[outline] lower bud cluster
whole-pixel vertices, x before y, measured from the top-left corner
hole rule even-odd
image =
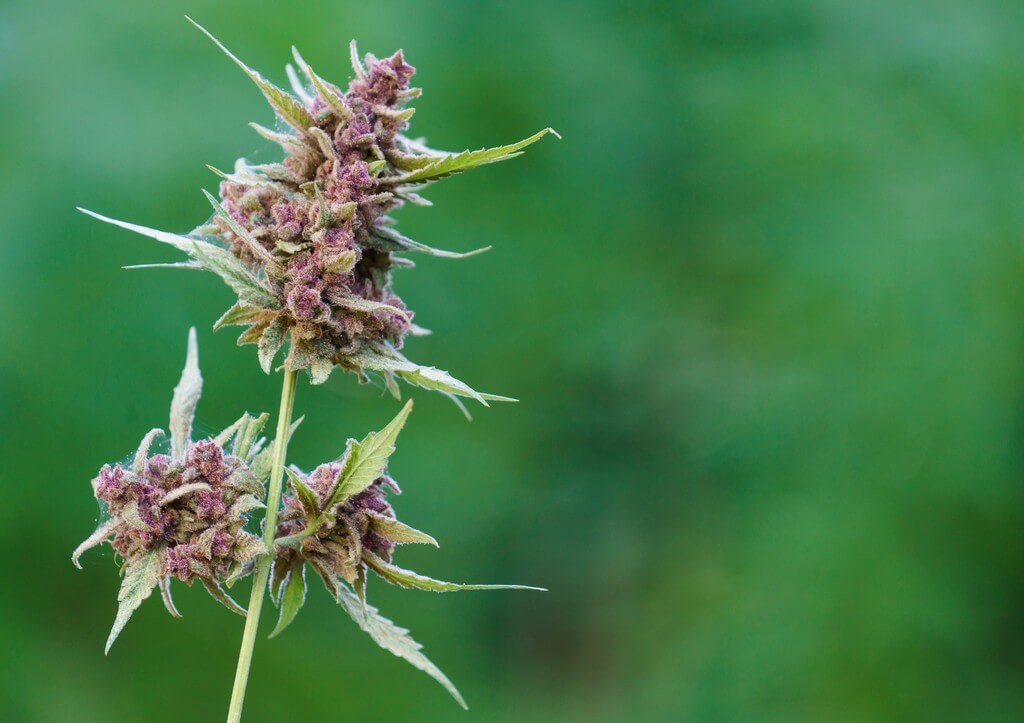
[[[96,498],[104,504],[113,524],[111,544],[118,554],[127,561],[158,549],[163,551],[162,575],[190,583],[198,577],[215,583],[246,566],[262,549],[261,539],[246,531],[250,511],[260,506],[263,489],[242,460],[227,453],[215,441],[208,440],[192,443],[184,460],[175,462],[168,454],[157,454],[139,459],[130,469],[118,464],[104,466],[92,483]]]

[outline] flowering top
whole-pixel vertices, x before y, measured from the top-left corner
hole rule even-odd
[[[399,433],[411,410],[411,400],[385,429],[368,435],[362,441],[349,440],[344,454],[338,460],[320,465],[307,475],[294,468],[287,469],[292,495],[287,497],[276,531],[275,557],[270,582],[271,598],[280,609],[280,619],[272,635],[276,635],[292,621],[305,601],[305,569],[308,565],[323,581],[330,594],[376,642],[435,678],[464,706],[464,702],[450,680],[425,656],[406,630],[396,626],[366,602],[367,569],[393,585],[437,592],[504,588],[537,589],[513,585],[469,585],[436,580],[399,567],[391,561],[397,544],[420,543],[438,545],[434,538],[397,520],[386,493],[401,494],[397,485],[385,471]]]
[[[261,539],[245,530],[251,510],[262,507],[263,480],[269,472],[269,456],[261,449],[264,441],[256,439],[268,415],[255,418],[247,415],[213,439],[191,442],[192,421],[201,386],[194,330],[190,333],[187,362],[171,406],[169,453],[150,453],[153,442],[164,430],[154,429],[144,437],[130,464],[105,465],[93,481],[94,494],[108,517],[72,555],[75,565],[83,551],[107,541],[123,561],[119,612],[107,643],[108,650],[136,607],[158,586],[170,614],[180,616],[171,598],[170,579],[174,577],[188,584],[199,579],[213,597],[241,615],[246,612],[226,594],[220,582],[249,573],[254,559],[265,550]]]
[[[430,205],[416,193],[422,185],[482,165],[512,158],[551,130],[547,129],[513,145],[454,154],[435,151],[403,135],[414,110],[405,106],[421,92],[408,84],[415,71],[400,51],[383,60],[367,54],[361,62],[353,42],[350,54],[355,75],[345,91],[320,77],[295,50],[295,63],[309,84],[304,86],[293,66],[288,67],[294,95],[276,87],[246,65],[210,36],[255,82],[289,130],[283,133],[253,124],[258,133],[283,147],[284,161],[254,166],[240,158],[232,173],[222,173],[218,199],[206,194],[214,209],[212,221],[185,237],[98,217],[179,247],[193,258],[185,266],[205,268],[219,274],[237,293],[240,301],[219,320],[215,328],[231,324],[247,326],[238,343],[258,343],[260,362],[268,373],[283,346],[289,347],[284,363],[288,370],[307,369],[315,384],[324,381],[336,364],[365,378],[368,371],[378,373],[397,397],[396,379],[451,395],[486,400],[504,398],[481,394],[437,368],[416,365],[399,352],[407,334],[427,333],[413,323],[413,314],[393,290],[391,268],[413,264],[398,254],[417,252],[457,259],[486,249],[461,254],[434,249],[396,232],[389,212],[406,203]]]

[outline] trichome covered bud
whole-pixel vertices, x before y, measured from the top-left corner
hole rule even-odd
[[[184,237],[112,221],[180,248],[194,259],[190,264],[216,272],[237,292],[240,301],[217,322],[216,328],[231,324],[247,326],[238,343],[258,343],[260,362],[268,373],[279,351],[286,346],[285,369],[307,369],[315,384],[324,381],[336,365],[356,373],[365,381],[368,372],[379,374],[396,397],[398,379],[455,397],[470,397],[482,402],[503,398],[479,393],[441,370],[412,363],[399,351],[407,334],[424,333],[392,286],[392,268],[413,265],[402,254],[419,252],[453,259],[474,254],[439,251],[396,232],[390,212],[407,203],[430,205],[417,193],[424,185],[476,167],[512,158],[548,132],[550,128],[512,145],[453,154],[434,150],[404,135],[414,110],[406,105],[421,92],[408,84],[415,71],[400,51],[383,60],[368,54],[360,61],[353,42],[350,52],[355,75],[345,90],[321,78],[295,50],[296,69],[288,67],[294,95],[280,89],[244,64],[214,39],[259,87],[288,131],[252,126],[262,135],[283,147],[283,161],[253,166],[240,158],[232,173],[220,173],[219,199],[207,194],[215,212],[211,221]]]
[[[271,599],[280,607],[280,619],[272,635],[276,635],[293,620],[306,598],[305,568],[309,567],[321,578],[330,594],[377,643],[434,677],[462,704],[466,705],[453,684],[424,654],[406,630],[396,626],[366,602],[367,570],[388,582],[402,587],[439,592],[504,588],[533,589],[525,586],[461,584],[433,579],[399,567],[392,560],[397,545],[413,543],[437,544],[433,537],[398,521],[387,496],[401,491],[386,471],[389,458],[394,451],[396,440],[411,410],[411,400],[387,427],[358,441],[350,439],[341,458],[318,466],[308,475],[293,467],[287,469],[292,494],[286,497],[276,532],[275,555],[270,582]]]
[[[158,586],[168,611],[179,617],[171,596],[170,583],[172,577],[189,584],[199,580],[213,597],[242,616],[246,612],[228,596],[221,584],[250,572],[255,558],[266,551],[261,539],[246,530],[251,510],[263,507],[264,479],[269,471],[269,458],[257,436],[268,416],[254,418],[247,414],[218,436],[193,442],[191,438],[192,419],[202,388],[194,329],[190,332],[186,365],[172,400],[170,422],[170,451],[153,453],[153,442],[165,433],[155,428],[145,436],[130,462],[105,465],[91,484],[105,516],[98,529],[72,554],[75,565],[83,551],[107,541],[121,560],[123,580],[118,614],[107,644],[107,650],[138,606]]]

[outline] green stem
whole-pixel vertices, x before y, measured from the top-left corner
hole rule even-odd
[[[282,490],[282,484],[296,385],[296,372],[286,370],[284,376],[270,481],[267,498],[267,508],[264,531],[264,541],[267,547],[267,553],[258,559],[239,656],[227,720],[228,723],[239,723],[241,716],[262,604],[273,559],[274,540]]]

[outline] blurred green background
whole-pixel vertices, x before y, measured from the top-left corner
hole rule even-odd
[[[949,1],[489,2],[5,2],[0,10],[0,207],[5,237],[0,272],[0,480],[4,582],[0,596],[0,698],[7,721],[216,721],[224,715],[243,622],[196,591],[177,586],[184,620],[173,620],[150,598],[106,659],[101,650],[116,607],[117,580],[110,550],[86,556],[84,573],[70,566],[69,551],[92,530],[97,512],[88,483],[102,463],[124,457],[148,428],[163,424],[190,324],[198,325],[206,391],[198,419],[208,433],[248,411],[276,410],[280,380],[260,373],[253,350],[209,329],[231,297],[213,276],[163,271],[121,272],[120,265],[175,259],[165,247],[74,213],[75,205],[155,227],[186,231],[210,213],[198,189],[217,186],[205,163],[227,169],[238,156],[271,161],[278,152],[244,125],[272,119],[255,87],[181,16],[188,11],[251,65],[282,85],[291,42],[328,78],[348,79],[347,41],[379,55],[404,47],[425,92],[412,128],[436,147],[458,149],[509,142],[550,124],[563,134],[516,159],[430,188],[436,208],[400,211],[401,228],[424,243],[462,250],[493,243],[494,252],[462,262],[426,258],[397,278],[397,289],[435,335],[406,345],[412,358],[447,369],[479,388],[521,397],[523,403],[478,410],[471,425],[443,398],[422,392],[393,464],[401,518],[438,536],[441,550],[402,548],[400,563],[446,579],[539,583],[550,593],[470,593],[442,596],[371,586],[378,607],[411,630],[468,698],[466,715],[428,678],[373,646],[319,589],[285,636],[258,644],[246,708],[248,721],[870,721],[1007,720],[1024,718],[1024,490],[1024,303],[1023,5],[996,1]],[[393,416],[398,404],[338,373],[324,388],[299,387],[297,409],[307,416],[289,458],[307,468]]]

